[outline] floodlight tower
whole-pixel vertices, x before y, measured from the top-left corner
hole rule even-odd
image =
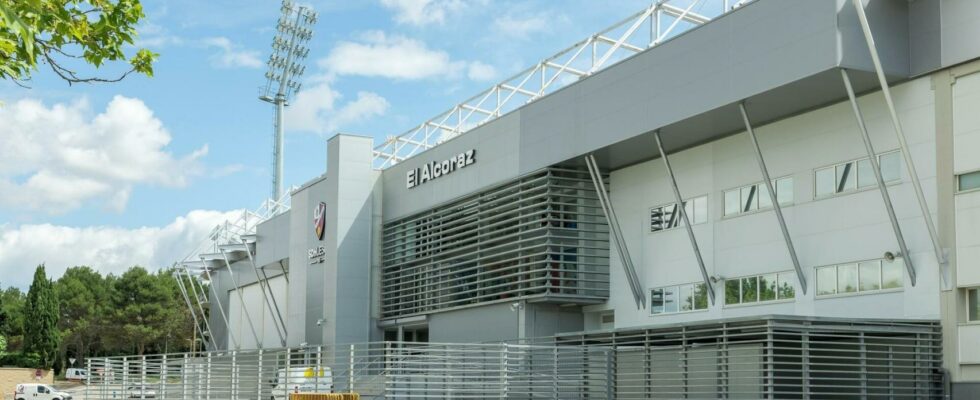
[[[318,17],[316,12],[310,8],[296,4],[289,0],[283,0],[280,17],[277,26],[277,32],[272,43],[272,53],[267,63],[268,69],[265,75],[267,82],[260,100],[275,104],[275,129],[273,159],[272,199],[278,201],[283,194],[283,159],[284,139],[283,112],[291,95],[299,91],[301,85],[298,80],[305,70],[303,63],[309,52],[307,44],[312,36],[312,28]]]

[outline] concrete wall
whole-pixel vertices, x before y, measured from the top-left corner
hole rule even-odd
[[[649,309],[636,310],[628,290],[612,290],[607,305],[586,307],[591,313],[615,308],[616,327],[623,327],[764,314],[787,314],[866,318],[939,318],[939,270],[907,173],[903,170],[901,182],[888,186],[918,274],[918,284],[913,288],[906,275],[905,289],[899,292],[815,299],[814,267],[878,258],[886,251],[897,251],[897,244],[877,187],[818,199],[814,198],[814,169],[866,156],[849,103],[839,103],[755,129],[772,177],[794,177],[794,204],[784,207],[784,213],[810,288],[805,296],[796,283],[796,300],[747,306],[723,306],[724,289],[720,283],[715,290],[719,303],[705,311],[651,316]],[[748,135],[740,134],[670,155],[682,196],[687,198],[708,194],[709,223],[693,226],[710,276],[737,277],[794,269],[772,210],[724,217],[722,191],[762,181]],[[647,289],[702,281],[691,246],[683,228],[648,234],[649,208],[674,201],[662,160],[654,160],[611,172],[611,196],[641,280]],[[897,86],[892,90],[930,206],[935,208],[936,190],[933,93],[927,77]],[[899,148],[883,100],[878,92],[859,98],[877,153]],[[618,254],[611,254],[611,288],[627,288]]]
[[[503,302],[489,305],[430,314],[428,318],[429,340],[435,343],[473,343],[511,341],[517,339],[536,338],[552,336],[560,332],[574,332],[583,330],[583,315],[579,307],[564,307],[552,304],[514,302]]]
[[[257,281],[228,292],[229,306],[228,310],[230,325],[229,335],[233,335],[240,339],[241,347],[247,349],[260,348],[272,348],[283,347],[276,327],[277,321],[273,310],[265,304],[265,300],[269,294],[263,295],[263,289]],[[268,284],[276,298],[279,306],[279,310],[284,316],[288,314],[288,302],[286,302],[287,282],[284,276],[280,275],[269,279]],[[248,325],[249,318],[255,328],[255,334]],[[237,292],[241,291],[241,299],[245,300],[244,307]]]

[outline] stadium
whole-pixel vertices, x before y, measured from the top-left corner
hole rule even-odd
[[[158,398],[269,398],[276,389],[264,383],[291,367],[330,366],[330,390],[387,398],[974,398],[980,395],[980,154],[980,2],[947,0],[700,1],[659,1],[401,134],[376,145],[373,138],[339,133],[327,141],[325,171],[262,209],[217,228],[207,243],[179,263],[181,273],[210,283],[206,294],[185,286],[185,298],[206,341],[206,353],[89,360],[89,370],[120,370],[114,376],[93,374],[90,390],[102,397],[113,379],[159,379]],[[181,384],[167,384],[167,376],[182,376]]]

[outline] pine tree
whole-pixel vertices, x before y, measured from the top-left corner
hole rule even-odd
[[[48,367],[52,366],[59,346],[59,333],[57,325],[59,309],[52,282],[47,278],[44,264],[37,266],[34,278],[29,290],[25,307],[25,313],[24,326],[25,330],[24,349],[26,353],[35,353],[39,358],[41,366]]]

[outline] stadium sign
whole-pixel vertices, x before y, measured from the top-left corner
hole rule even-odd
[[[468,166],[475,162],[475,148],[464,152],[445,160],[439,161],[435,161],[425,164],[421,167],[412,169],[407,172],[407,188],[410,189],[434,179],[441,177]]]

